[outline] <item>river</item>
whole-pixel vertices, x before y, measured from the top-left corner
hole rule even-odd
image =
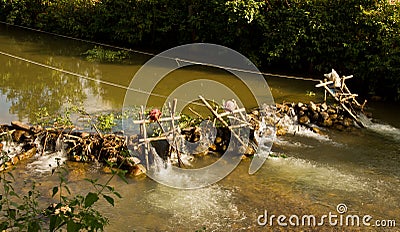
[[[317,231],[400,231],[400,134],[399,105],[387,103],[372,102],[367,104],[375,119],[370,128],[350,131],[339,131],[327,130],[324,136],[312,133],[306,128],[298,127],[296,132],[277,138],[272,149],[275,154],[284,154],[287,158],[270,157],[255,175],[248,175],[249,161],[244,160],[232,173],[221,181],[209,187],[192,190],[181,190],[167,187],[148,178],[128,178],[128,185],[117,178],[111,182],[123,197],[115,201],[115,207],[111,207],[103,201],[96,207],[111,220],[105,231],[193,231],[205,228],[209,231],[294,231],[298,230]],[[7,123],[13,120],[34,121],[37,109],[46,107],[50,114],[61,112],[69,102],[81,103],[89,113],[96,113],[122,109],[125,90],[116,86],[110,86],[107,81],[127,87],[134,75],[151,56],[131,52],[130,60],[123,64],[88,62],[81,54],[96,45],[89,43],[28,30],[0,25],[0,51],[91,77],[101,81],[95,81],[65,74],[0,54],[0,122]],[[274,227],[258,225],[257,219],[267,211],[269,215],[315,215],[319,217],[331,213],[339,215],[336,206],[345,203],[348,214],[373,217],[371,223],[377,220],[396,220],[397,228],[381,227],[349,226],[337,227],[326,225],[319,227],[280,227],[274,221]],[[276,102],[288,101],[319,102],[323,99],[323,91],[314,88],[314,82],[265,76]],[[14,172],[17,177],[16,188],[24,192],[28,188],[22,180],[39,182],[38,188],[42,191],[41,202],[50,202],[50,189],[57,184],[57,176],[52,176],[48,164],[53,162],[36,157],[19,165]],[[205,78],[235,86],[235,80],[225,71],[191,68],[178,71],[154,90],[162,94],[171,90],[164,89],[182,84],[186,77]],[[109,177],[93,164],[66,162],[70,172],[68,176],[72,193],[84,193],[90,190],[83,178],[98,178],[104,181]],[[314,91],[315,95],[307,95],[307,91]]]

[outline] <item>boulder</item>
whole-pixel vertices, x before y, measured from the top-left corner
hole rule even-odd
[[[320,111],[320,115],[321,117],[324,121],[328,119],[330,116],[327,112],[322,111],[321,113]]]
[[[30,126],[23,123],[19,121],[12,121],[11,124],[14,128],[26,131],[28,131],[32,128]]]
[[[298,122],[301,124],[306,124],[310,123],[310,120],[308,116],[304,115],[300,117],[299,116]]]
[[[322,126],[327,127],[331,127],[333,124],[332,119],[331,121],[328,117],[328,119],[324,120],[322,124]]]
[[[317,111],[317,105],[311,101],[310,100],[309,109],[312,111]]]
[[[353,119],[349,118],[344,118],[343,123],[343,124],[345,127],[349,127],[354,125],[354,123]]]

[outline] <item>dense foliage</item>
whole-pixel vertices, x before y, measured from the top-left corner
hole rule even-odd
[[[0,0],[0,19],[12,23],[68,35],[127,46],[139,46],[154,49],[165,49],[176,45],[193,42],[204,42],[215,43],[231,47],[243,53],[264,69],[275,69],[275,71],[317,75],[330,72],[333,67],[342,74],[354,74],[358,90],[374,95],[383,95],[392,99],[400,100],[400,67],[399,44],[400,40],[399,5],[389,5],[387,0],[232,0],[51,0]]]

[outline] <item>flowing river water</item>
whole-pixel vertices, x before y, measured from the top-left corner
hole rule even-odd
[[[340,203],[347,206],[347,214],[372,216],[372,224],[377,220],[396,220],[397,227],[357,226],[332,227],[325,221],[325,227],[302,227],[298,229],[310,231],[400,231],[400,157],[400,106],[387,103],[368,103],[369,109],[373,114],[374,122],[368,129],[360,129],[349,132],[327,130],[325,136],[312,133],[306,128],[293,126],[287,135],[277,138],[272,150],[276,154],[285,154],[287,158],[269,157],[259,171],[253,175],[248,174],[249,161],[244,160],[232,173],[221,181],[209,187],[193,190],[180,190],[167,187],[147,178],[128,178],[128,185],[116,178],[111,182],[123,197],[115,201],[115,208],[103,201],[96,207],[111,220],[105,231],[193,231],[205,228],[211,231],[247,231],[298,230],[295,226],[279,227],[274,221],[274,227],[258,225],[257,219],[267,211],[269,215],[314,215],[318,218],[329,213],[340,215],[336,208]],[[82,102],[87,112],[94,113],[121,109],[125,93],[125,89],[62,73],[0,54],[0,122],[7,123],[13,120],[32,121],[38,109],[45,107],[52,114],[63,111],[68,101],[75,103]],[[136,71],[151,57],[134,53],[126,64],[117,64],[88,62],[81,54],[94,46],[93,44],[0,25],[0,51],[42,63],[124,86],[128,86]],[[37,182],[42,193],[41,202],[50,202],[51,188],[57,184],[57,176],[51,176],[49,164],[54,166],[54,156],[34,158],[19,165],[13,172],[17,178],[16,187],[23,192],[30,188],[22,182]],[[265,76],[276,102],[289,101],[320,102],[324,93],[314,88],[315,82],[269,77]],[[172,88],[185,82],[187,77],[206,77],[213,80],[224,82],[236,89],[235,80],[225,72],[195,68],[176,71],[173,76],[158,85],[155,91],[164,94],[167,87]],[[70,172],[68,177],[73,194],[90,192],[90,186],[85,183],[84,178],[98,178],[104,181],[110,177],[94,164],[66,162]],[[306,95],[307,91],[314,91],[316,96]],[[170,176],[177,181],[180,177]]]

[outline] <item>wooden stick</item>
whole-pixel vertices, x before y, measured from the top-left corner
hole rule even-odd
[[[246,145],[242,140],[233,130],[229,129],[229,124],[218,114],[204,98],[200,95],[199,96],[199,97],[203,102],[206,106],[213,114],[223,125],[227,127],[240,143],[244,146],[246,146]]]
[[[181,116],[173,116],[175,117],[167,118],[161,118],[157,121],[162,122],[167,122],[173,120],[177,120],[181,119]],[[148,119],[141,119],[139,120],[133,120],[133,123],[136,124],[141,124],[146,123],[146,124],[154,122]]]
[[[203,117],[197,112],[190,107],[187,108],[198,117],[201,119],[203,119]]]
[[[145,121],[142,123],[141,124],[141,130],[143,134],[143,138],[145,142],[144,144],[144,148],[146,163],[146,167],[148,171],[149,169],[149,163],[148,150],[149,148],[147,138],[146,124]],[[145,114],[144,110],[144,106],[141,106],[140,118],[143,120],[144,120],[144,116]]]
[[[46,132],[45,137],[45,139],[42,152],[41,155],[42,157],[44,155],[47,143],[47,140],[48,132]]]
[[[150,142],[163,140],[167,140],[169,138],[166,136],[159,136],[157,137],[151,137],[144,139],[140,139],[137,141],[142,142],[147,142],[145,141]],[[184,138],[184,135],[179,135],[180,136],[179,137]],[[178,135],[177,136],[175,137],[178,137]]]
[[[10,135],[16,131],[16,129],[12,129],[14,130],[7,131],[0,133],[0,137],[4,135]]]
[[[232,114],[244,112],[246,111],[245,108],[241,108],[239,109],[238,109],[231,111],[226,112],[219,114],[220,117],[224,117]]]
[[[320,87],[324,86],[335,83],[332,81],[324,82],[320,81],[320,84],[315,85],[315,87]]]
[[[363,127],[365,126],[360,122],[360,121],[357,116],[352,113],[350,109],[346,106],[345,106],[344,102],[340,101],[340,100],[337,96],[332,93],[326,85],[324,85],[324,88],[334,97],[336,101],[340,103],[341,105],[350,115],[357,123]]]

